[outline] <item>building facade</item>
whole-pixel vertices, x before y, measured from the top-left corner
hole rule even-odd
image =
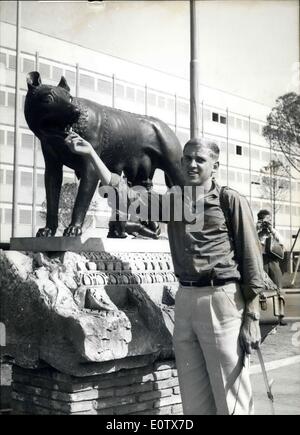
[[[23,113],[25,96],[27,91],[26,76],[29,71],[38,70],[44,83],[57,85],[62,75],[66,78],[73,95],[90,99],[103,104],[132,112],[154,116],[163,120],[174,130],[182,145],[189,139],[189,83],[184,79],[136,64],[22,28],[21,33],[20,80],[20,118],[18,136],[20,155],[18,171],[19,194],[18,211],[18,236],[30,236],[35,234],[38,228],[44,225],[40,213],[42,209],[41,204],[45,200],[44,177],[44,161],[39,143],[28,128]],[[287,164],[280,150],[274,152],[262,136],[262,129],[271,108],[250,100],[215,89],[200,85],[201,101],[200,121],[201,136],[213,139],[218,143],[221,152],[220,167],[217,177],[220,184],[231,186],[248,197],[255,218],[258,210],[262,208],[272,209],[270,199],[262,190],[261,185],[260,169],[274,159],[278,159]],[[15,26],[0,22],[0,231],[0,242],[8,242],[11,236],[13,180],[14,131],[15,82],[16,57],[15,44]],[[285,177],[289,186],[279,202],[280,208],[276,216],[276,226],[283,237],[288,250],[300,225],[300,181],[299,174],[291,169],[291,173]],[[93,219],[94,228],[105,228],[108,222],[110,211],[105,202],[96,195],[98,207]],[[156,189],[164,191],[164,177],[160,170],[156,172],[154,180]],[[73,182],[76,178],[70,169],[64,168],[64,182]]]

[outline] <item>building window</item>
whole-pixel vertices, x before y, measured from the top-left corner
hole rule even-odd
[[[117,83],[115,87],[116,95],[117,98],[124,98],[124,86],[118,83]]]
[[[13,171],[8,169],[6,171],[6,184],[8,185],[12,185],[13,183]]]
[[[12,209],[4,209],[4,223],[7,224],[11,224],[12,220]]]
[[[5,106],[6,104],[5,91],[0,90],[0,106]]]
[[[80,74],[80,85],[89,89],[90,89],[94,90],[95,86],[95,82],[94,77],[84,74]]]
[[[268,152],[262,151],[261,154],[262,160],[265,162],[269,162],[271,158],[270,153]]]
[[[227,119],[226,118],[226,117],[221,115],[220,118],[220,123],[222,124],[226,124]]]
[[[61,77],[62,75],[63,77],[63,69],[59,68],[55,66],[53,66],[52,71],[52,76],[53,80],[55,80],[60,81]]]
[[[243,120],[242,125],[243,123],[243,129],[248,131],[249,129],[249,121],[247,120]]]
[[[242,129],[242,120],[240,118],[236,118],[236,128],[238,129]]]
[[[219,114],[215,112],[212,112],[212,121],[217,122],[219,122]]]
[[[112,83],[105,80],[99,79],[98,80],[98,91],[102,93],[107,95],[111,95],[112,93]]]
[[[23,133],[22,134],[22,146],[23,148],[32,149],[33,147],[34,142],[34,138],[31,134]]]
[[[23,187],[32,187],[32,173],[28,172],[21,172],[20,183],[22,188]]]
[[[142,104],[146,103],[145,102],[145,91],[141,90],[142,89],[137,89],[136,92],[136,102]]]
[[[249,184],[249,174],[245,173],[243,175],[243,179],[245,184]]]
[[[65,77],[67,81],[69,84],[70,85],[74,85],[75,83],[75,72],[68,70],[66,70],[65,73]]]
[[[12,131],[7,131],[7,145],[10,146],[14,146],[14,132]]]
[[[16,56],[14,55],[9,55],[9,59],[8,64],[9,69],[16,69]]]
[[[31,224],[31,210],[22,210],[22,208],[19,212],[19,222],[20,224],[24,224],[26,225]]]
[[[260,208],[260,202],[258,201],[252,201],[252,208],[256,210],[259,210]]]
[[[0,53],[0,64],[3,64],[6,68],[6,53]]]
[[[234,172],[231,170],[229,170],[228,173],[228,177],[229,181],[235,181],[235,172]]]
[[[148,94],[148,103],[153,106],[157,105],[156,104],[156,95],[154,93],[150,92]]]
[[[4,184],[4,170],[2,169],[0,169],[0,184]]]
[[[0,130],[0,145],[4,145],[5,143],[5,132],[4,130]]]
[[[165,108],[165,98],[161,96],[158,96],[158,107],[162,109]]]
[[[230,155],[234,155],[234,145],[231,143],[229,143],[228,146],[228,154]]]
[[[260,151],[258,149],[252,148],[251,151],[251,158],[254,159],[260,160]]]
[[[229,116],[228,119],[228,123],[230,127],[235,127],[235,118],[233,116]]]
[[[127,86],[126,89],[126,98],[132,101],[136,100],[135,99],[135,92],[134,88]]]
[[[184,114],[188,114],[189,112],[189,104],[185,102],[181,101],[179,101],[178,104],[178,111],[184,113]]]
[[[35,68],[35,64],[33,60],[28,59],[24,58],[23,61],[23,72],[27,73],[33,71]]]
[[[227,170],[223,169],[221,169],[220,173],[221,179],[225,181],[227,178]]]
[[[3,209],[0,209],[0,224],[4,223],[3,222],[3,217],[4,213]]]
[[[136,101],[141,104],[144,104],[145,100],[145,92],[143,90],[139,89],[136,92]]]
[[[210,120],[211,118],[211,113],[209,109],[205,109],[204,107],[203,112],[203,119],[206,120]]]
[[[39,69],[41,77],[50,78],[50,65],[48,65],[44,63],[40,62],[42,63],[39,63]]]
[[[242,146],[238,145],[236,145],[236,154],[241,156],[242,154]]]
[[[8,106],[10,107],[14,107],[15,103],[15,94],[10,92],[8,92]]]
[[[44,186],[44,175],[42,174],[37,174],[37,187],[39,188],[43,188]]]
[[[253,122],[251,122],[251,131],[257,134],[259,134],[259,125],[257,123]]]
[[[173,112],[175,108],[175,103],[174,99],[168,98],[167,101],[167,110],[171,111]]]

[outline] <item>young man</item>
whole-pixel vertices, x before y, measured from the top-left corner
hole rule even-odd
[[[245,356],[260,345],[259,310],[258,294],[263,290],[263,269],[258,238],[249,206],[245,198],[232,189],[225,189],[222,194],[222,208],[220,204],[220,188],[212,178],[219,165],[219,149],[215,143],[201,139],[192,139],[184,146],[182,168],[186,186],[201,186],[202,198],[195,197],[192,201],[195,207],[200,199],[203,204],[202,226],[195,231],[187,231],[186,221],[170,220],[168,224],[168,232],[171,252],[175,272],[181,284],[176,296],[175,309],[174,346],[184,412],[186,414],[253,414],[253,402],[247,362]],[[94,151],[91,145],[72,132],[65,141],[72,151],[84,155],[91,159],[98,172],[102,184],[122,189],[122,179],[116,174],[112,174]],[[128,196],[132,202],[139,194],[128,188]],[[223,211],[226,206],[226,219]]]

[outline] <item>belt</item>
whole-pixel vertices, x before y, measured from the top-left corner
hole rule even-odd
[[[233,279],[215,279],[217,278],[209,280],[210,279],[204,279],[196,281],[187,281],[179,280],[180,284],[183,286],[199,287],[214,286],[220,286],[225,285],[231,283],[238,282],[237,280]]]

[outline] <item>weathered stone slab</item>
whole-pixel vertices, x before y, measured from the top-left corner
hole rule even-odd
[[[79,376],[86,376],[142,366],[150,364],[158,358],[169,358],[173,356],[172,343],[172,335],[174,308],[164,293],[176,292],[177,284],[168,252],[151,252],[148,246],[149,241],[140,240],[135,242],[147,243],[147,252],[143,254],[137,250],[142,248],[136,245],[137,252],[125,253],[126,242],[118,240],[118,252],[56,252],[57,245],[53,247],[53,251],[31,252],[0,251],[0,294],[1,300],[0,321],[5,324],[7,332],[7,353],[14,358],[15,363],[25,368],[34,368],[46,363],[64,373]]]

